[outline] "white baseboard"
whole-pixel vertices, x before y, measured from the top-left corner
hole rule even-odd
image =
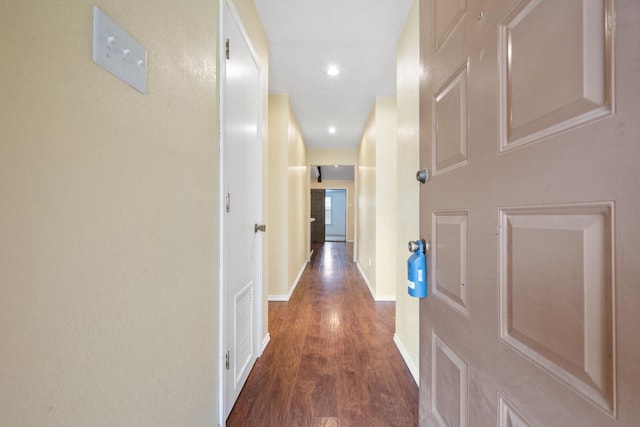
[[[261,347],[260,355],[262,355],[262,354],[266,348],[266,347],[270,341],[270,335],[271,334],[267,333],[264,338],[262,342]]]
[[[419,372],[410,358],[399,337],[395,333],[393,340],[401,355],[414,380],[419,387]]]
[[[359,271],[361,276],[365,282],[374,300],[378,302],[395,302],[396,300],[395,295],[376,295],[374,290],[366,275],[362,269],[359,263],[356,261],[355,263]]]
[[[375,292],[372,287],[366,275],[362,269],[358,261],[354,261],[358,269],[360,274],[368,288],[374,300],[376,299]]]
[[[277,302],[288,302],[297,286],[306,267],[309,261],[306,261],[302,266],[293,284],[290,289],[289,293],[286,295],[277,295],[279,294],[268,295],[268,301]]]

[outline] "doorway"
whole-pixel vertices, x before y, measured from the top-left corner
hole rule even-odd
[[[327,189],[325,192],[324,202],[325,220],[325,241],[340,242],[346,241],[346,189]]]

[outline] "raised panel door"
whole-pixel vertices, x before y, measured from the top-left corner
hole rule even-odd
[[[426,70],[421,92],[421,163],[433,170],[431,180],[421,187],[421,233],[433,242],[428,266],[431,295],[420,304],[420,422],[428,426],[640,426],[640,341],[636,325],[640,324],[640,289],[638,285],[640,246],[640,176],[635,172],[640,156],[640,64],[639,33],[640,3],[632,0],[468,0],[463,8],[437,14],[441,2],[428,0],[421,14],[422,62]]]

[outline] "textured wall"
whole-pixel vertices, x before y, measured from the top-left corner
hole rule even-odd
[[[208,426],[217,424],[218,247],[219,183],[217,86],[218,6],[214,1],[192,0],[188,7],[170,0],[141,1],[105,0],[98,5],[139,40],[149,51],[148,95],[142,95],[92,62],[92,2],[34,1],[4,3],[0,17],[1,84],[0,119],[3,136],[0,145],[0,236],[0,424],[10,426],[74,425]]]

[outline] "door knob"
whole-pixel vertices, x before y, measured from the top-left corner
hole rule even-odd
[[[260,224],[262,225],[255,224],[254,231],[256,234],[258,231],[265,232],[266,230],[266,225],[264,224]]]
[[[415,252],[419,250],[420,246],[417,241],[409,241],[408,244],[408,248],[410,252]],[[431,246],[431,245],[429,241],[425,239],[421,239],[422,245],[423,250],[424,254],[429,254]]]
[[[416,179],[422,183],[422,184],[426,183],[429,179],[430,175],[429,170],[425,168],[423,168],[416,173]]]

